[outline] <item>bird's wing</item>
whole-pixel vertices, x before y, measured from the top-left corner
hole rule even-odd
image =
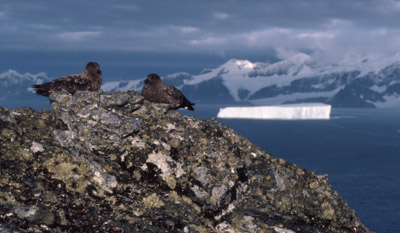
[[[193,111],[195,109],[191,106],[195,105],[195,104],[189,101],[183,94],[180,90],[172,86],[166,85],[164,85],[163,90],[168,93],[168,96],[170,96],[171,102],[174,103],[175,107],[178,108],[185,108]]]
[[[165,85],[165,83],[162,87],[163,92],[169,96],[174,97],[172,98],[178,99],[182,97],[183,96],[182,92],[178,89],[172,86],[168,85]]]
[[[71,75],[65,76],[61,78],[54,80],[50,82],[51,89],[54,91],[64,91],[62,90],[68,91],[68,92],[73,94],[74,93],[78,90],[86,90],[89,88],[90,84],[90,80],[87,79],[84,75],[78,74],[73,74]]]
[[[162,90],[166,97],[168,101],[168,102],[179,106],[182,102],[184,97],[181,91],[174,87],[169,85],[165,85],[165,83],[162,87]]]

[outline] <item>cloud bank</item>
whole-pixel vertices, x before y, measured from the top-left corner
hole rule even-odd
[[[234,57],[236,53],[252,53],[261,55],[267,51],[273,51],[277,57],[283,59],[297,52],[304,52],[316,56],[328,62],[340,60],[350,50],[365,55],[380,57],[391,56],[400,50],[400,2],[392,0],[375,1],[369,0],[354,0],[322,1],[318,0],[294,1],[285,0],[279,1],[250,1],[229,0],[217,1],[207,0],[199,2],[181,0],[170,2],[160,0],[132,1],[116,1],[96,0],[80,1],[75,0],[64,2],[39,0],[34,2],[26,0],[17,1],[7,0],[0,7],[0,50],[36,50],[45,49],[51,51],[106,51],[159,52],[166,53],[183,52],[192,54],[211,53],[222,55],[229,54]]]

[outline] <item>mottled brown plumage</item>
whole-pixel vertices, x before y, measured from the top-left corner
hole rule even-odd
[[[65,91],[73,94],[77,91],[95,91],[100,90],[102,82],[101,72],[99,64],[95,62],[89,62],[86,66],[84,72],[81,74],[73,74],[62,77],[46,83],[32,86],[38,95],[48,96],[54,92],[60,92]]]
[[[181,91],[172,86],[168,85],[162,83],[161,78],[156,74],[149,74],[142,89],[142,96],[147,100],[151,102],[158,103],[165,103],[170,105],[172,109],[184,108],[189,110],[194,111],[193,105],[196,105],[191,102],[183,95]]]

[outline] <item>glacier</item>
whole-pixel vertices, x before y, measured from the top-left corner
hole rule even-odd
[[[325,120],[330,119],[331,105],[329,105],[318,103],[309,103],[305,104],[295,104],[285,105],[265,106],[243,107],[230,107],[220,108],[217,117],[220,118],[229,118],[252,119],[265,119],[296,120]]]

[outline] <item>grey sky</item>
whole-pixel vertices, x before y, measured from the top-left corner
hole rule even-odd
[[[133,60],[138,63],[143,56],[143,62],[149,62],[169,64],[175,59],[181,63],[185,71],[184,63],[192,58],[198,67],[202,66],[200,57],[205,59],[204,67],[211,65],[210,58],[215,58],[215,63],[231,58],[247,58],[251,60],[265,61],[269,59],[283,59],[297,52],[306,52],[328,62],[340,60],[347,51],[352,50],[364,55],[379,57],[384,56],[393,56],[400,48],[400,2],[392,0],[373,1],[369,0],[337,0],[333,1],[321,0],[295,1],[284,0],[274,1],[270,0],[256,1],[225,0],[221,1],[209,0],[181,0],[175,1],[157,0],[129,1],[89,0],[83,1],[5,0],[0,4],[0,52],[3,60],[11,54],[37,54],[38,61],[52,65],[59,55],[65,63],[79,62],[70,54],[75,54],[83,60],[92,57],[83,54],[97,53],[100,58],[93,58],[108,61],[107,55],[114,57],[114,61],[123,60],[118,54],[127,57],[136,56]],[[71,58],[61,55],[68,53]],[[179,54],[184,54],[184,58],[179,58]]]

